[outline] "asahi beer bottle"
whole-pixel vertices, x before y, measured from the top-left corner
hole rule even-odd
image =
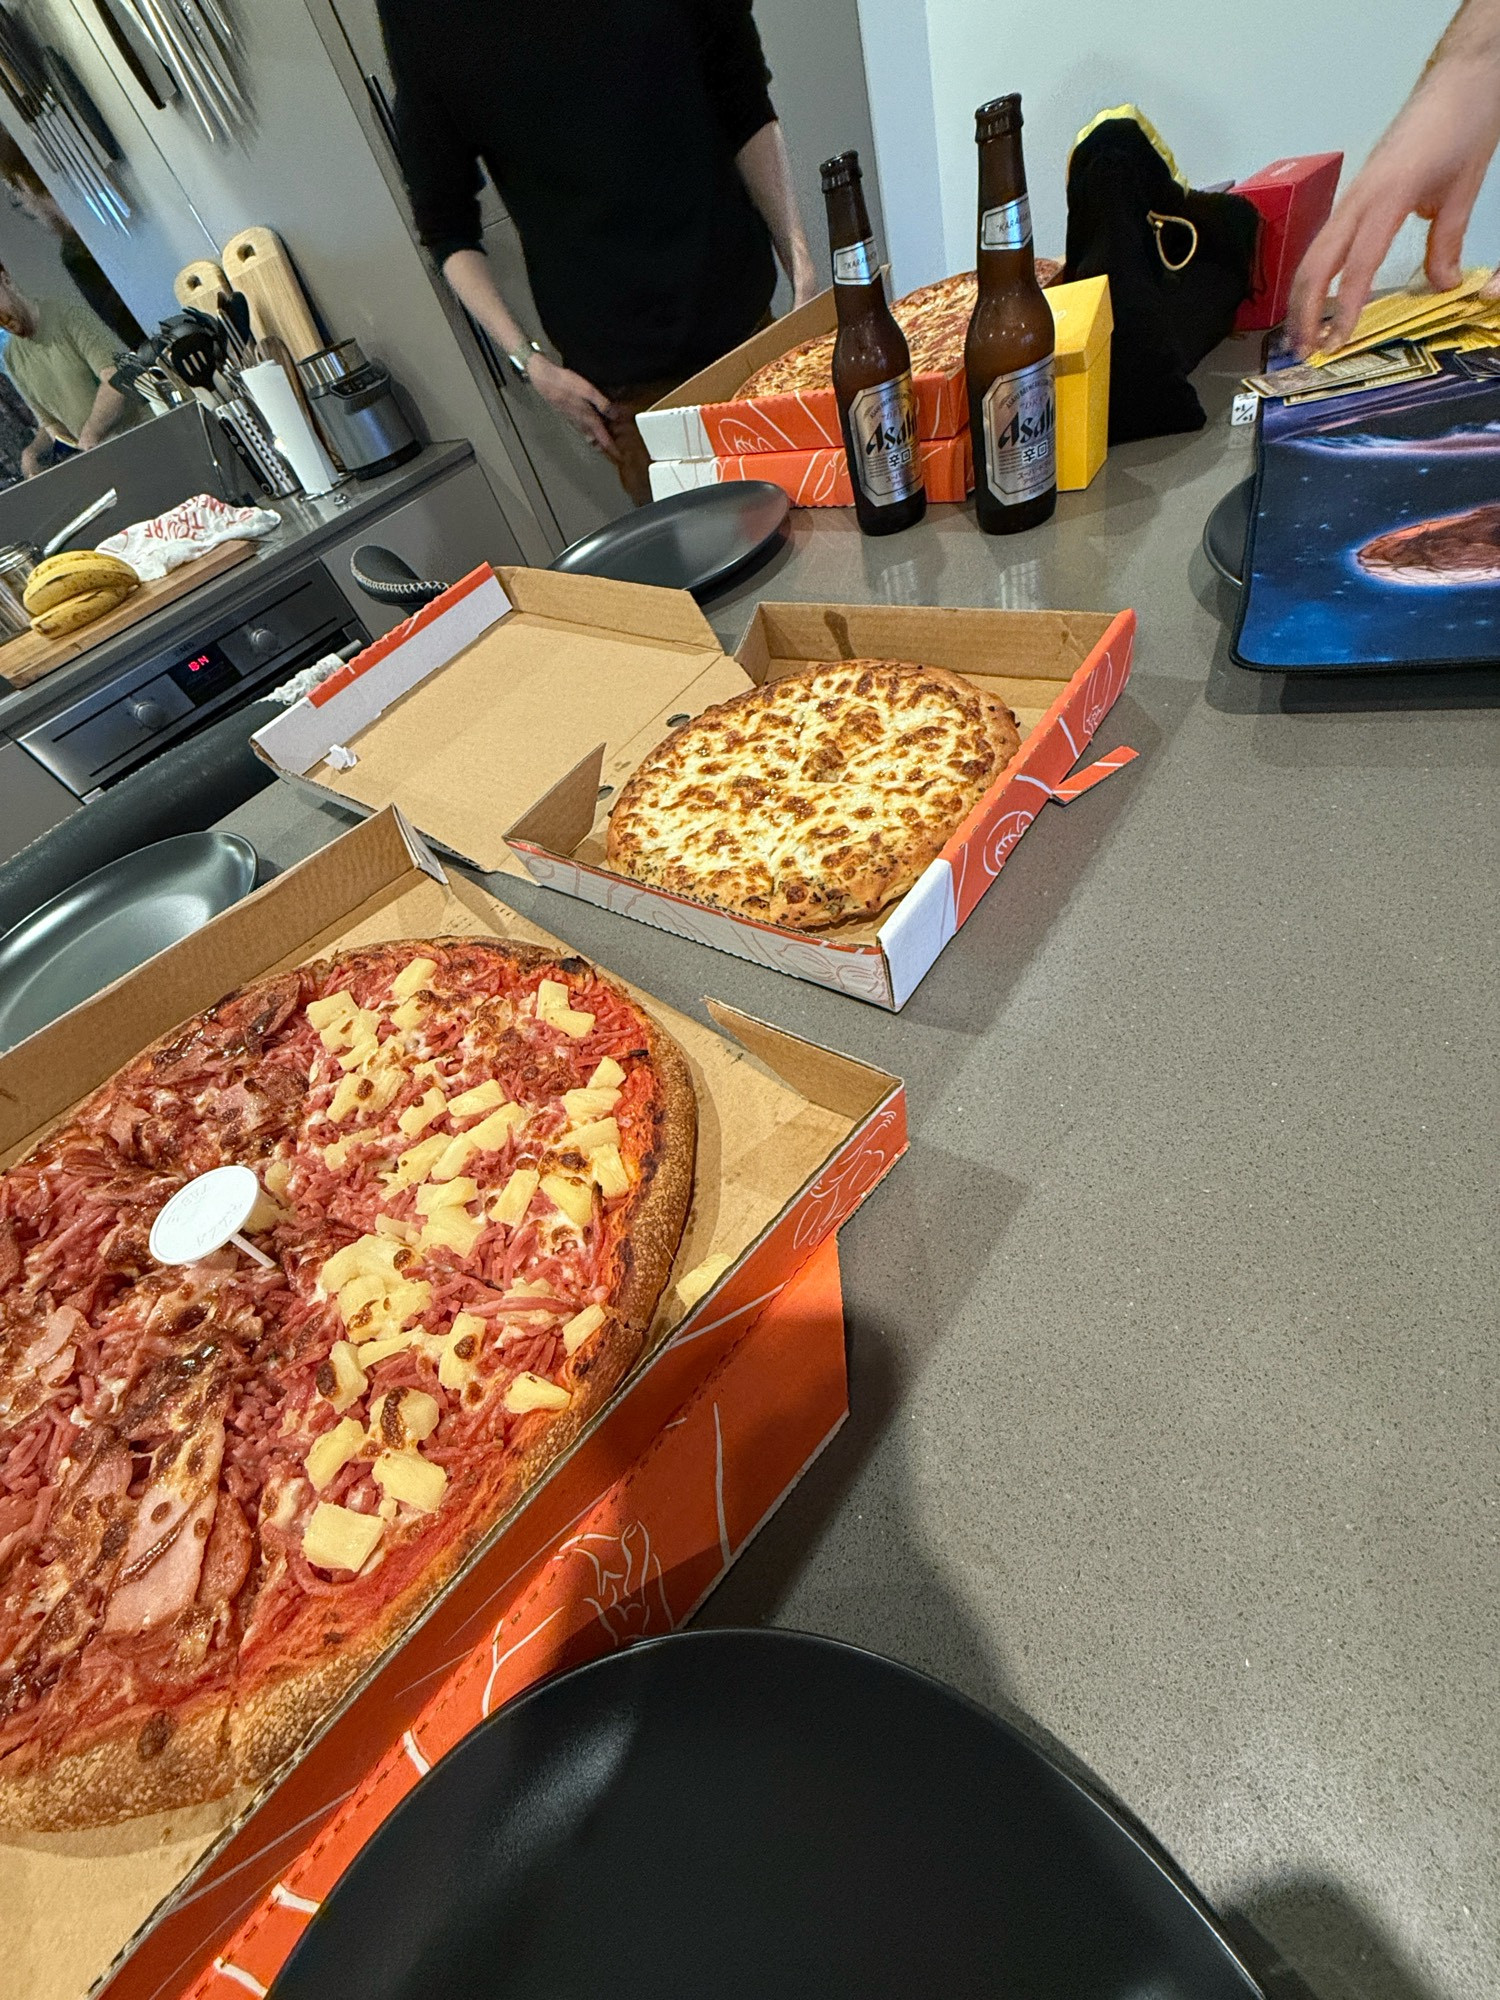
[[[852,151],[823,163],[821,173],[828,218],[838,322],[832,370],[859,526],[868,535],[888,534],[909,527],[924,517],[926,501],[917,440],[917,412],[907,342],[887,303],[864,197],[858,154]]]
[[[976,111],[976,136],[979,150],[978,295],[965,347],[978,522],[986,533],[1008,533],[1027,529],[1050,517],[1056,506],[1055,320],[1036,276],[1021,138],[1020,96],[1011,93]]]

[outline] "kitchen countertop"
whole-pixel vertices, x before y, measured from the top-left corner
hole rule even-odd
[[[1500,856],[1493,784],[1500,676],[1468,674],[1294,685],[1234,668],[1225,648],[1227,598],[1197,546],[1207,512],[1250,467],[1250,433],[1227,426],[1230,386],[1260,350],[1241,341],[1201,371],[1208,429],[1118,450],[1087,493],[1064,496],[1055,522],[1017,541],[986,541],[955,508],[890,541],[864,541],[846,514],[797,514],[787,555],[711,614],[733,640],[759,596],[1138,610],[1136,672],[1094,745],[1134,744],[1141,760],[1069,808],[1046,811],[903,1013],[894,1017],[501,876],[487,886],[604,963],[690,1011],[709,992],[908,1078],[912,1152],[842,1236],[851,1362],[852,1421],[704,1608],[708,1623],[774,1622],[841,1637],[922,1667],[1062,1740],[1142,1817],[1225,1913],[1276,1990],[1341,2000],[1477,2000],[1500,1993],[1500,1571],[1497,1565],[1494,1189],[1500,1176],[1493,923]],[[278,784],[226,820],[284,866],[343,830],[345,818]]]
[[[260,502],[281,515],[281,526],[255,544],[255,556],[82,656],[76,663],[57,669],[23,690],[13,690],[3,676],[3,655],[0,651],[0,738],[14,735],[67,696],[74,697],[108,681],[125,664],[147,656],[183,627],[200,625],[262,592],[277,576],[317,559],[324,548],[343,539],[360,522],[382,514],[474,458],[467,441],[430,444],[413,461],[367,482],[350,481],[326,495]]]

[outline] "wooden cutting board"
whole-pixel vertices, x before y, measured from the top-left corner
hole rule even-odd
[[[300,362],[327,346],[284,245],[272,229],[255,226],[240,232],[223,247],[222,268],[228,279],[249,301],[253,330],[258,340],[276,335],[288,345],[295,360]]]
[[[174,280],[174,294],[179,304],[212,313],[217,312],[217,300],[231,289],[220,266],[209,260],[197,260],[184,267]]]
[[[0,645],[0,674],[16,688],[24,688],[59,667],[77,660],[92,648],[159,611],[252,556],[256,545],[250,540],[234,540],[223,543],[158,580],[145,583],[112,612],[76,632],[54,639],[32,631]]]

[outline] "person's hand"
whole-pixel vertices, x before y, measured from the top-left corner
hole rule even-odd
[[[1472,208],[1500,136],[1500,83],[1491,66],[1450,58],[1437,61],[1377,145],[1307,253],[1294,283],[1288,315],[1288,335],[1299,357],[1317,348],[1336,348],[1349,338],[1378,270],[1403,222],[1414,212],[1430,222],[1425,262],[1428,281],[1440,291],[1460,283],[1462,244]],[[1331,323],[1319,331],[1332,281],[1342,272]]]
[[[618,461],[619,454],[608,423],[613,407],[606,395],[580,375],[557,364],[544,355],[533,353],[528,369],[528,379],[539,395],[588,441],[612,460]]]

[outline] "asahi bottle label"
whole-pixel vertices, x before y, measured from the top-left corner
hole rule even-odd
[[[875,240],[872,236],[859,243],[834,249],[832,255],[834,280],[836,284],[853,285],[866,285],[873,281],[879,268],[876,256]]]
[[[1023,194],[1016,199],[985,211],[980,218],[979,245],[981,250],[1019,250],[1033,239],[1028,195]]]
[[[888,382],[863,389],[852,396],[848,409],[852,470],[869,502],[880,507],[906,500],[921,488],[917,433],[917,407],[910,373]]]
[[[1041,496],[1056,484],[1054,361],[1050,358],[996,377],[984,395],[983,412],[987,480],[994,497],[1005,505],[1023,504]]]

